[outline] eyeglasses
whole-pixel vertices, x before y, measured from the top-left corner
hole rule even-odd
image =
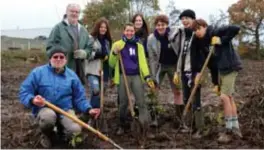
[[[59,59],[57,58],[63,59],[66,57],[61,55],[60,56],[56,55],[56,56],[51,57],[54,59]]]

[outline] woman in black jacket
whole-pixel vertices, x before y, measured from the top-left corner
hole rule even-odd
[[[241,62],[240,58],[237,53],[234,49],[232,43],[232,39],[239,33],[240,27],[232,25],[222,27],[218,28],[212,26],[208,26],[206,22],[201,19],[199,19],[194,22],[193,27],[195,31],[196,37],[201,38],[199,39],[203,40],[204,47],[209,47],[210,43],[215,47],[215,53],[218,67],[220,75],[220,88],[217,89],[221,91],[220,97],[223,102],[224,107],[225,121],[226,125],[225,128],[225,132],[220,133],[219,142],[227,142],[231,141],[231,136],[228,134],[232,132],[241,137],[242,137],[239,127],[237,112],[237,109],[232,95],[235,91],[235,81],[237,74],[238,76],[238,71],[242,69]]]

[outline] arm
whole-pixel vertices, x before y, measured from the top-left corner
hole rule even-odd
[[[143,45],[139,44],[138,45],[139,49],[138,50],[140,68],[144,78],[145,79],[150,77],[148,65],[145,55],[145,51]]]
[[[222,44],[230,42],[239,32],[240,31],[240,27],[238,26],[232,25],[228,25],[230,26],[225,26],[218,28],[220,29],[216,29],[217,31],[217,36],[219,36],[221,40],[221,42]]]
[[[52,30],[48,38],[47,42],[46,51],[49,56],[50,50],[52,50],[54,46],[59,45],[60,45],[61,41],[61,38],[59,29],[59,25],[56,25]]]
[[[149,63],[151,74],[154,78],[156,74],[156,65],[155,61],[156,62],[154,54],[154,49],[152,48],[151,41],[151,36],[149,36],[147,42],[147,47],[149,59]]]
[[[29,75],[23,82],[20,87],[19,95],[20,101],[22,104],[29,108],[31,108],[33,106],[32,101],[35,96],[37,91],[36,92],[37,87],[36,76],[36,70],[33,70]]]
[[[83,28],[85,32],[86,35],[87,33],[86,39],[85,48],[84,49],[87,54],[87,57],[86,55],[87,59],[90,59],[92,55],[93,47],[93,41],[90,37],[88,32],[83,26]]]
[[[210,69],[212,83],[215,85],[218,85],[219,83],[219,79],[218,81],[219,77],[218,68],[217,63],[216,56],[213,55],[210,59],[207,68],[208,66],[209,71]]]
[[[89,102],[86,98],[85,94],[85,90],[81,82],[77,76],[76,75],[75,79],[72,84],[73,84],[73,102],[75,106],[76,106],[79,111],[80,109],[80,111],[85,113],[86,112],[88,113],[91,108],[92,108]]]

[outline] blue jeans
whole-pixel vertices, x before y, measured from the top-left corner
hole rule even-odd
[[[95,108],[100,108],[100,77],[95,75],[88,75],[88,83],[90,88],[89,89],[91,97],[90,102],[92,107]]]

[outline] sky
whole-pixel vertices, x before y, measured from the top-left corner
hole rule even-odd
[[[63,14],[65,13],[67,4],[72,3],[76,3],[80,4],[82,9],[83,9],[86,4],[88,0],[1,0],[0,9],[0,14],[1,22],[0,26],[1,30],[14,29],[21,29],[44,28],[51,28],[62,19]],[[218,14],[220,9],[226,11],[231,4],[237,2],[237,0],[174,0],[176,8],[181,9],[193,9],[196,13],[197,18],[203,18],[208,21],[210,14]],[[169,0],[160,0],[159,2],[161,9],[161,13],[166,13],[166,8],[169,4]]]

